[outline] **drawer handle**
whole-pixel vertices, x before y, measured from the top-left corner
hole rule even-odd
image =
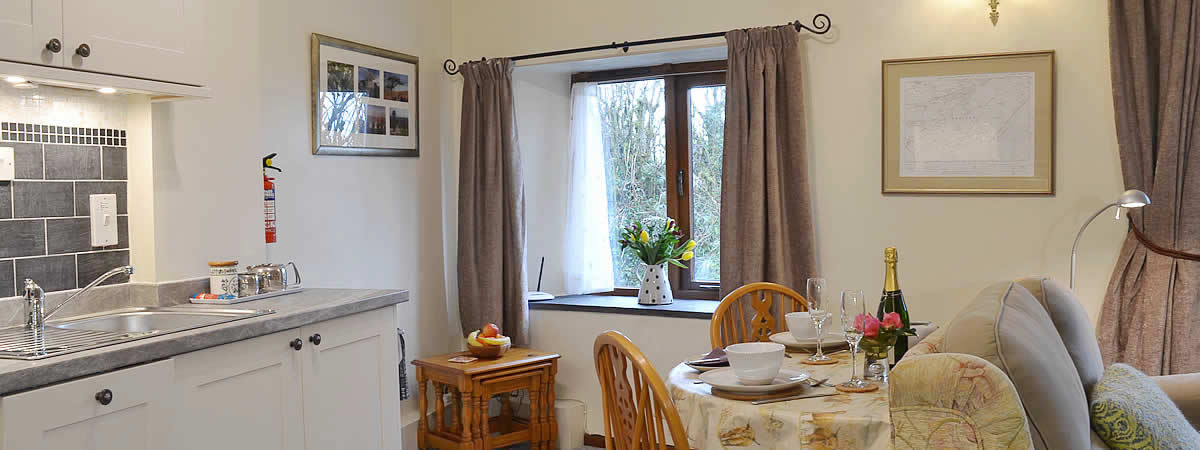
[[[108,405],[112,402],[113,398],[113,392],[109,389],[103,389],[103,390],[95,394],[96,401],[103,405]]]
[[[310,342],[314,345],[319,346],[322,340],[322,336],[318,333],[311,336],[310,335],[309,342]]]
[[[52,38],[45,46],[46,49],[53,53],[59,53],[62,49],[62,42],[57,38]]]
[[[297,351],[301,350],[302,346],[303,346],[303,342],[301,339],[297,338],[290,342],[290,347]]]
[[[77,47],[75,53],[80,56],[85,58],[90,56],[91,52],[90,45],[83,43]]]

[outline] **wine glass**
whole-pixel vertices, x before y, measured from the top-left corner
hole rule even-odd
[[[822,278],[807,278],[807,292],[806,290],[810,316],[817,333],[817,352],[806,359],[809,361],[818,362],[831,360],[831,358],[823,354],[822,347],[822,331],[823,325],[832,314],[826,310],[826,306],[823,301],[822,294],[826,287],[826,280]]]
[[[839,386],[852,389],[860,389],[867,386],[867,382],[857,376],[857,353],[859,349],[859,343],[864,333],[855,326],[855,320],[858,315],[865,314],[865,300],[862,290],[842,290],[841,299],[841,312],[842,326],[846,340],[850,346],[852,361],[851,367],[852,371],[851,378]]]

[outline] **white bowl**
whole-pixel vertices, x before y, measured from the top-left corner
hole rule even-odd
[[[725,348],[732,368],[733,368],[739,382],[750,386],[771,384],[778,374],[784,358],[785,346],[774,342],[754,342],[748,343],[733,344]]]
[[[813,324],[809,312],[793,312],[785,314],[785,319],[790,333],[797,341],[814,340],[817,338],[816,328]]]

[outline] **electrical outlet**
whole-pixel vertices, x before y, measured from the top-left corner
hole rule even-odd
[[[12,181],[15,177],[15,161],[14,148],[10,147],[0,147],[0,181]]]
[[[91,243],[92,247],[101,247],[114,245],[118,244],[116,194],[94,194],[89,196],[90,205]]]

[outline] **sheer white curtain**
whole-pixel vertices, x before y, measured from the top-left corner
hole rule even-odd
[[[571,116],[568,155],[567,212],[564,243],[565,247],[565,288],[568,295],[610,291],[614,288],[612,258],[609,243],[609,230],[603,143],[601,132],[598,91],[597,83],[575,83],[571,91]]]

